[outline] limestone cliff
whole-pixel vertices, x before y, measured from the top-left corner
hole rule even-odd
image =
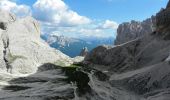
[[[156,18],[157,32],[160,36],[161,34],[163,38],[166,39],[170,39],[170,33],[169,35],[170,29],[170,0],[166,8],[164,9],[163,7],[160,12],[156,14]]]
[[[152,32],[155,30],[155,16],[152,16],[152,17],[145,20],[141,22],[137,21],[134,21],[134,20],[130,22],[127,22],[120,24],[117,30],[117,36],[115,41],[115,45],[117,45],[130,41],[143,36]]]
[[[0,10],[0,56],[0,60],[1,70],[5,70],[5,71],[9,69],[11,73],[32,73],[36,71],[37,67],[45,63],[53,63],[59,65],[68,65],[72,62],[69,57],[60,52],[60,51],[50,48],[47,43],[44,42],[40,37],[40,27],[37,21],[34,19],[30,17],[22,18],[23,19],[18,19],[13,15],[7,12],[3,11]]]
[[[101,71],[110,77],[109,82],[113,85],[111,86],[121,87],[121,88],[140,96],[141,97],[143,97],[143,99],[135,99],[138,100],[168,100],[170,96],[169,88],[170,78],[170,44],[170,33],[169,24],[170,26],[169,15],[170,12],[169,7],[169,2],[167,8],[159,12],[156,16],[156,32],[150,33],[123,44],[112,47],[106,46],[100,46],[96,48],[91,52],[89,54],[85,59],[84,63],[88,62],[88,66]]]

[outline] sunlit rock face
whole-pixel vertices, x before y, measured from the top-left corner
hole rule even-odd
[[[0,62],[2,70],[9,71],[7,72],[14,73],[32,73],[36,71],[37,67],[45,63],[54,63],[59,65],[63,64],[64,65],[69,65],[71,62],[70,58],[64,54],[57,50],[50,48],[47,43],[44,42],[40,37],[40,29],[39,24],[36,20],[31,17],[21,18],[23,19],[18,19],[13,15],[5,11],[0,11],[0,36],[1,34],[0,41]]]
[[[134,21],[134,20],[130,22],[127,22],[120,24],[117,30],[117,36],[115,41],[115,45],[117,45],[125,43],[138,38],[150,33],[153,33],[151,32],[155,31],[155,16],[152,16],[152,17],[145,20],[141,22],[137,21]]]

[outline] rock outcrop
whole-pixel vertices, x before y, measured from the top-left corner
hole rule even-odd
[[[147,34],[152,33],[155,29],[155,16],[152,16],[152,17],[145,20],[143,22],[135,21],[134,20],[130,22],[127,22],[120,24],[117,30],[117,36],[114,44],[117,45],[128,42],[129,41],[130,41],[143,36]]]
[[[16,19],[12,14],[13,17],[9,16],[0,18],[0,22],[2,22],[0,32],[1,37],[0,42],[0,63],[1,67],[0,76],[0,100],[169,100],[170,96],[170,38],[164,38],[170,34],[169,27],[170,22],[162,23],[160,28],[159,24],[157,24],[156,32],[150,33],[132,40],[132,41],[119,45],[113,47],[105,45],[97,47],[88,54],[83,62],[74,64],[69,67],[61,67],[72,62],[78,62],[83,59],[83,57],[79,57],[72,59],[58,51],[51,48],[44,42],[40,38],[40,34],[39,27],[37,21],[32,18],[28,17],[21,20]],[[28,73],[33,72],[37,69],[36,73],[27,75],[28,74],[16,74],[4,73],[3,69],[6,71],[7,68],[12,69],[12,73],[16,72],[23,73]],[[166,17],[162,17],[162,20],[166,20]],[[58,64],[63,66],[55,66]],[[7,12],[6,15],[10,15]],[[159,20],[156,21],[159,23]]]
[[[83,57],[87,56],[88,52],[89,52],[87,47],[84,47],[81,51],[79,56],[83,56]]]
[[[22,18],[23,19],[18,19],[13,15],[5,11],[0,10],[0,58],[0,64],[1,70],[5,70],[5,71],[9,69],[11,73],[34,73],[37,69],[37,67],[45,63],[53,63],[57,65],[68,65],[72,62],[69,57],[57,50],[50,48],[47,43],[44,42],[40,37],[40,28],[38,22],[34,19],[30,17]]]
[[[157,22],[156,20],[157,29],[157,33],[161,35],[163,35],[161,36],[165,39],[170,39],[170,33],[169,35],[170,29],[170,1],[165,9],[163,7],[159,13],[157,13],[156,18]],[[161,33],[163,34],[160,34]]]
[[[170,96],[169,88],[170,78],[170,44],[170,38],[167,37],[170,35],[169,24],[170,26],[170,21],[167,21],[169,17],[170,10],[169,9],[169,2],[167,8],[157,14],[156,19],[157,26],[156,27],[156,32],[150,33],[126,43],[112,47],[106,46],[100,46],[96,48],[91,52],[89,53],[84,62],[89,62],[88,66],[101,71],[104,73],[109,76],[109,82],[115,87],[119,87],[123,90],[129,91],[129,93],[133,93],[141,97],[145,100],[168,100]],[[160,20],[160,17],[161,14],[163,14],[161,18]],[[140,99],[135,99],[138,100],[142,100]]]

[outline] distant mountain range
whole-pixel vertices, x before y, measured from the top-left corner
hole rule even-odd
[[[60,36],[53,34],[47,36],[43,35],[41,36],[50,46],[59,50],[65,54],[71,57],[74,57],[79,55],[82,49],[82,48],[87,47],[89,51],[96,47],[100,45],[113,45],[114,39],[113,37],[105,38],[101,38],[89,37],[77,38],[73,38],[64,36]]]

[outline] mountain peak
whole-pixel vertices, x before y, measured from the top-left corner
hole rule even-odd
[[[127,22],[120,24],[117,30],[117,36],[115,41],[115,45],[119,45],[120,44],[125,43],[132,40],[143,36],[147,34],[152,33],[155,29],[154,30],[155,20],[155,16],[152,16],[152,17],[145,20],[141,22],[132,20],[131,22]]]
[[[87,56],[88,52],[89,52],[87,47],[84,47],[80,53],[80,56],[84,56],[83,57]]]
[[[170,27],[170,1],[169,1],[166,8],[165,9],[161,9],[161,11],[160,12],[156,14],[156,22],[157,30],[155,30],[159,33],[163,33],[161,35],[164,37],[162,38],[169,39],[170,39],[170,33],[169,35]]]
[[[170,8],[170,0],[169,1],[166,8]]]
[[[0,61],[1,68],[2,70],[11,68],[12,71],[9,72],[14,73],[35,73],[40,64],[49,63],[59,64],[62,62],[66,64],[67,65],[68,63],[68,65],[72,63],[71,59],[67,56],[59,51],[49,47],[47,43],[43,42],[40,37],[40,26],[38,22],[38,21],[31,17],[19,18],[16,20],[16,16],[8,12],[1,10],[0,11],[0,59],[1,63]],[[67,64],[64,62],[67,62],[68,60]]]

